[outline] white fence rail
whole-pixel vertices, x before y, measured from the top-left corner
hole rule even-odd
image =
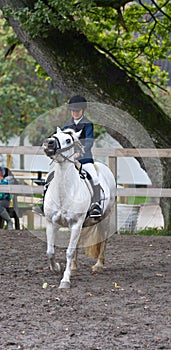
[[[120,157],[152,158],[171,158],[171,149],[126,149],[118,148],[120,149],[108,148],[94,148],[93,151],[94,156],[103,157],[105,156],[109,158],[109,166],[115,177],[117,180],[117,158]],[[163,197],[171,197],[171,188],[120,188],[116,187],[115,217],[116,230],[117,232],[117,197],[134,197],[138,196],[143,197],[154,197],[158,198]],[[34,185],[19,184],[15,185],[0,185],[0,192],[15,194],[22,197],[26,196],[30,197],[36,194],[39,195],[43,194],[43,186],[34,184]],[[12,155],[13,154],[38,155],[44,155],[43,149],[41,147],[29,146],[0,146],[0,154]],[[30,228],[34,228],[34,219],[30,214],[29,223]],[[24,170],[23,172],[23,180],[25,177]],[[35,172],[30,171],[30,175]],[[15,174],[15,169],[10,169],[14,171]]]
[[[139,149],[126,149],[118,148],[120,149],[108,148],[94,148],[93,151],[94,156],[105,156],[109,157],[109,166],[114,174],[116,180],[117,178],[117,157],[128,157],[151,158],[171,158],[171,149],[147,149],[143,148]],[[116,196],[124,197],[129,196],[136,196],[159,197],[171,197],[171,188],[116,188]],[[0,154],[15,154],[44,155],[43,149],[41,147],[33,146],[0,146]],[[0,192],[9,192],[13,194],[29,194],[27,195],[36,194],[41,194],[43,191],[43,186],[32,186],[22,185],[0,185]]]

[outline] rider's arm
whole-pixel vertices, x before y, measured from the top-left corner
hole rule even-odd
[[[85,132],[84,148],[85,152],[86,152],[90,150],[91,150],[92,147],[94,142],[94,131],[93,124],[91,123],[87,123],[86,125],[85,123],[85,128],[84,132]]]

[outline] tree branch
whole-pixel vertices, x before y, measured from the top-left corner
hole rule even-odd
[[[171,17],[165,12],[162,10],[162,8],[163,6],[164,8],[167,4],[168,2],[169,4],[170,0],[168,0],[163,4],[162,7],[160,7],[158,5],[154,0],[151,0],[152,2],[156,7],[159,11],[160,12],[171,21]]]
[[[117,10],[116,8],[118,15],[119,21],[124,29],[128,32],[128,28],[126,26],[123,16],[121,9],[122,8],[118,8]]]
[[[97,8],[98,7],[108,7],[115,8],[116,10],[120,7],[124,7],[127,3],[133,2],[133,0],[95,0],[94,2]]]

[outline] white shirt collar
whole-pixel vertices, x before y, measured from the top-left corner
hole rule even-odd
[[[76,125],[80,122],[83,117],[83,116],[82,114],[81,118],[80,118],[76,120],[74,120],[74,122]]]

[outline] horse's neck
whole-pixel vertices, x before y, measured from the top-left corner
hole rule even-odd
[[[60,189],[62,187],[60,186],[65,186],[65,190],[66,188],[70,188],[74,186],[77,187],[79,180],[80,182],[80,177],[78,172],[76,169],[74,164],[68,162],[65,162],[61,163],[57,163],[55,164],[55,168],[54,179],[56,180],[55,183],[59,185]]]
[[[62,208],[66,211],[76,213],[80,212],[86,213],[90,205],[91,201],[91,192],[83,179],[80,178],[79,171],[76,169],[74,164],[65,161],[66,165],[63,163],[59,163],[55,165],[55,169],[54,178],[49,187],[49,199],[55,207],[58,210]],[[55,205],[54,202],[54,197],[55,199]]]

